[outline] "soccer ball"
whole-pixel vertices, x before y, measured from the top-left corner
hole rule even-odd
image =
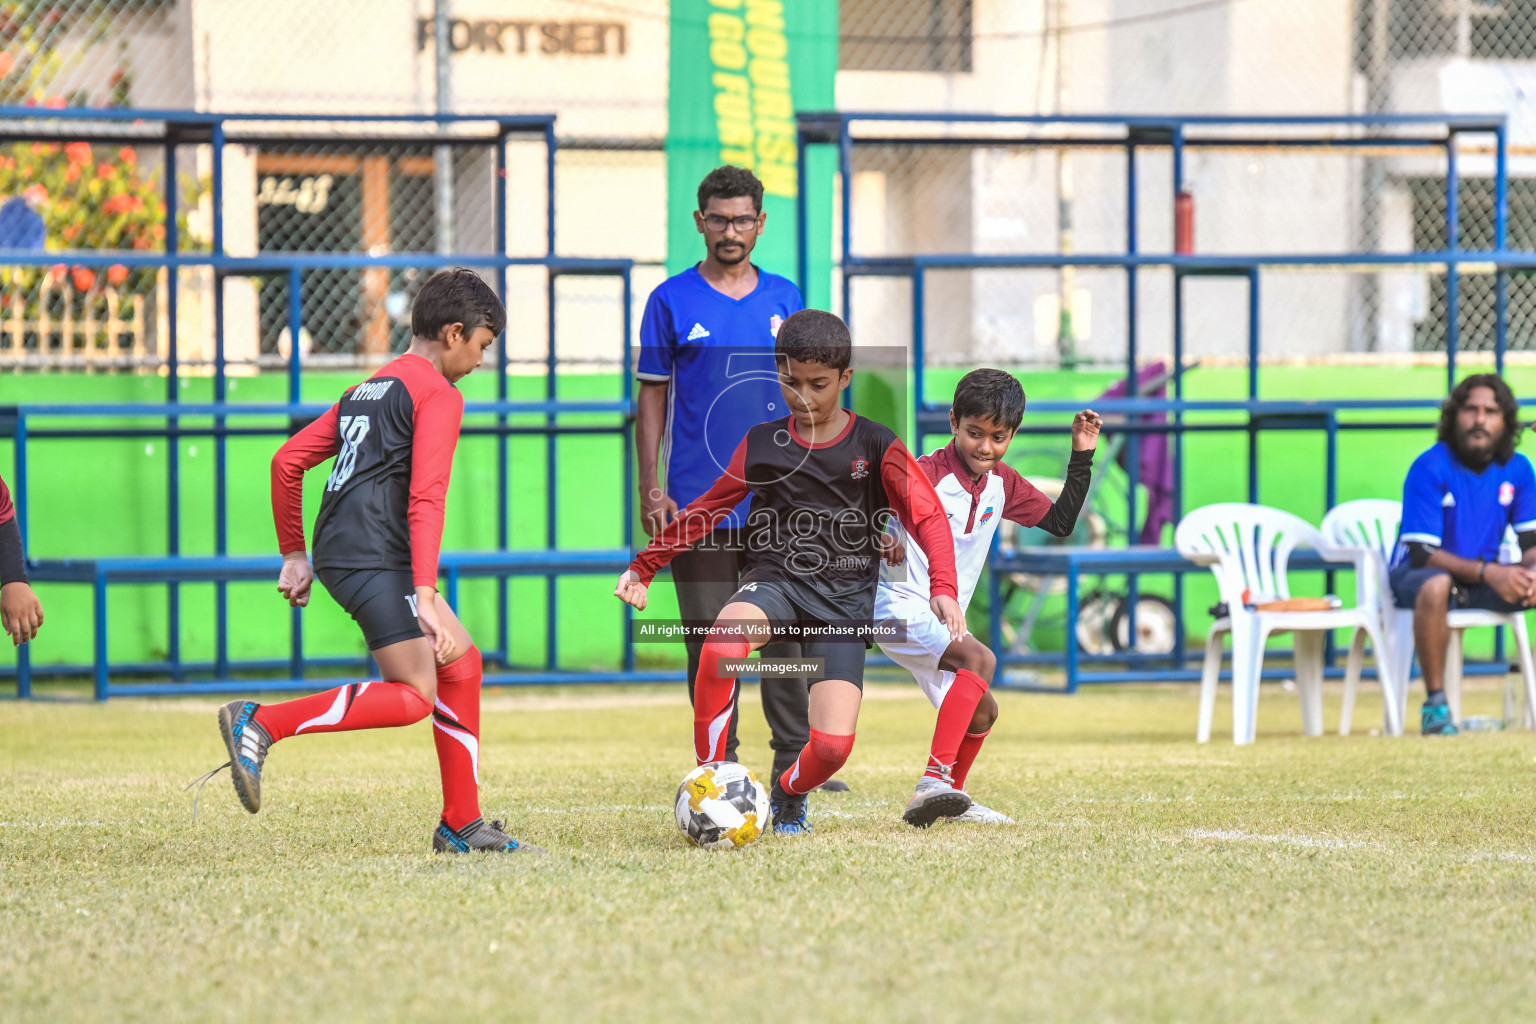
[[[678,826],[690,844],[708,849],[727,850],[744,848],[759,839],[767,823],[769,812],[769,794],[749,769],[734,762],[714,762],[697,767],[684,778],[676,794],[675,813]]]

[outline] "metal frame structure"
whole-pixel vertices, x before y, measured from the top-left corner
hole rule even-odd
[[[495,552],[445,553],[446,597],[455,603],[460,576],[490,576],[498,581],[497,642],[485,655],[505,668],[485,676],[490,683],[639,682],[681,678],[677,672],[636,673],[627,629],[621,670],[608,672],[563,672],[558,669],[558,575],[618,572],[627,565],[633,521],[633,401],[630,362],[632,260],[559,257],[555,237],[555,116],[222,114],[179,111],[0,108],[0,142],[72,141],[164,147],[165,248],[162,253],[91,251],[45,253],[0,250],[0,266],[46,266],[62,262],[87,267],[168,268],[165,402],[157,405],[18,405],[0,411],[0,433],[14,437],[13,495],[24,544],[29,526],[29,447],[52,438],[164,438],[168,443],[166,555],[159,557],[30,562],[34,580],[92,584],[95,596],[95,649],[92,663],[33,668],[23,645],[14,672],[18,697],[29,697],[34,676],[90,676],[97,698],[126,693],[219,693],[235,688],[291,689],[315,686],[304,678],[304,665],[364,666],[363,658],[305,659],[299,609],[293,612],[289,658],[279,661],[237,661],[228,655],[228,582],[272,578],[278,564],[272,559],[228,556],[226,439],[232,436],[285,436],[329,407],[301,401],[300,333],[304,271],[343,268],[400,269],[456,265],[493,269],[504,301],[509,267],[542,267],[547,270],[548,338],[545,399],[533,402],[508,400],[508,338],[498,339],[497,401],[466,403],[466,417],[495,416],[494,424],[467,424],[462,432],[497,437],[497,548]],[[230,143],[418,143],[495,147],[494,254],[304,252],[232,257],[224,249],[223,147]],[[622,396],[612,401],[560,400],[556,388],[556,280],[563,276],[619,277],[623,292]],[[248,405],[228,402],[222,282],[228,277],[281,274],[288,278],[288,403]],[[556,436],[572,432],[617,434],[623,443],[622,550],[556,551]],[[213,403],[180,402],[177,333],[178,268],[211,268],[215,277]],[[117,583],[156,583],[168,586],[167,658],[149,663],[112,664],[107,651],[106,588]],[[545,148],[546,229],[542,256],[507,255],[508,200],[507,143],[512,136],[541,140]],[[540,434],[546,439],[546,550],[509,551],[508,437]],[[179,438],[214,438],[214,556],[182,556]],[[187,253],[178,243],[176,166],[178,146],[212,147],[212,251]],[[538,672],[510,669],[508,578],[541,575],[547,582],[546,664]],[[184,660],[180,648],[180,583],[195,581],[214,583],[216,628],[214,661],[203,663]],[[100,420],[126,417],[159,420],[162,426],[39,426],[53,419]],[[112,674],[169,677],[170,684],[113,685]],[[234,680],[236,673],[286,670],[285,680]],[[612,424],[570,424],[566,416],[614,415]],[[273,419],[269,426],[229,425],[229,417]],[[542,415],[543,424],[509,423],[509,416]],[[360,129],[344,135],[333,131],[338,123]]]
[[[1124,269],[1127,285],[1126,394],[1136,395],[1138,360],[1138,271],[1149,268],[1173,271],[1172,399],[1128,398],[1095,403],[1099,411],[1128,417],[1120,427],[1130,443],[1127,522],[1137,523],[1137,451],[1141,434],[1164,433],[1172,435],[1175,518],[1183,514],[1184,435],[1197,432],[1246,432],[1248,436],[1248,501],[1257,502],[1259,435],[1270,430],[1320,430],[1326,436],[1325,493],[1329,508],[1337,501],[1337,437],[1342,430],[1425,429],[1424,421],[1341,418],[1341,413],[1437,410],[1436,400],[1269,401],[1260,399],[1260,269],[1278,267],[1430,267],[1448,271],[1447,388],[1455,384],[1459,331],[1459,273],[1471,264],[1495,272],[1495,367],[1503,374],[1507,336],[1508,274],[1536,270],[1536,253],[1508,252],[1508,131],[1505,115],[1409,114],[1318,116],[1030,116],[880,112],[801,113],[798,118],[798,155],[802,186],[798,195],[799,271],[803,282],[809,270],[807,150],[812,146],[835,146],[840,174],[840,249],[833,262],[840,271],[842,308],[851,325],[851,283],[855,277],[893,277],[911,280],[914,400],[917,444],[928,434],[948,432],[948,403],[929,401],[925,380],[925,274],[935,270],[1103,268]],[[1447,248],[1438,252],[1211,255],[1142,252],[1138,237],[1138,154],[1146,149],[1170,150],[1174,195],[1182,185],[1185,151],[1196,147],[1322,148],[1362,145],[1446,154]],[[1125,242],[1124,252],[992,255],[916,253],[908,256],[863,256],[852,251],[854,147],[869,145],[957,147],[1112,148],[1126,153]],[[1248,375],[1245,400],[1192,402],[1184,397],[1184,280],[1194,277],[1236,277],[1248,284]],[[1046,653],[1020,655],[1003,651],[995,628],[992,640],[1000,664],[1051,664],[1070,669],[1069,692],[1080,682],[1156,681],[1179,678],[1188,665],[1183,626],[1183,575],[1159,554],[1139,561],[1128,550],[1111,561],[1128,579],[1131,635],[1140,573],[1174,571],[1174,606],[1180,621],[1173,655]],[[1494,136],[1495,249],[1463,250],[1458,241],[1459,138],[1470,133]],[[1030,413],[1075,413],[1080,405],[1061,401],[1031,402]],[[1499,630],[1494,662],[1467,671],[1504,671],[1503,630]],[[1230,422],[1186,422],[1189,413],[1230,413]],[[1078,664],[1124,663],[1125,670],[1080,673]],[[1021,434],[1063,434],[1061,426],[1024,425]],[[994,579],[1003,560],[994,546],[990,565]],[[1231,134],[1235,128],[1253,128],[1265,135]],[[1158,413],[1167,415],[1166,423],[1147,422]],[[1330,125],[1354,134],[1326,133]]]

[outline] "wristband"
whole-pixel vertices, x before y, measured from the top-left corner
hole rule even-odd
[[[1485,583],[1485,575],[1488,564],[1487,559],[1480,559],[1479,573],[1478,575],[1477,582],[1481,584]]]

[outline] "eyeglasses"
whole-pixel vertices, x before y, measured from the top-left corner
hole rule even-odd
[[[722,215],[706,215],[703,219],[707,228],[714,232],[723,232],[728,227],[734,227],[738,233],[743,234],[757,230],[759,215],[745,215],[729,218]]]

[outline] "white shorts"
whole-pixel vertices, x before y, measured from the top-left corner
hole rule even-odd
[[[952,640],[947,627],[932,611],[928,601],[916,595],[901,592],[884,585],[877,588],[874,618],[876,623],[904,623],[906,640],[899,642],[878,642],[882,652],[911,673],[922,690],[936,709],[940,706],[955,677],[955,673],[939,669],[939,662]]]

